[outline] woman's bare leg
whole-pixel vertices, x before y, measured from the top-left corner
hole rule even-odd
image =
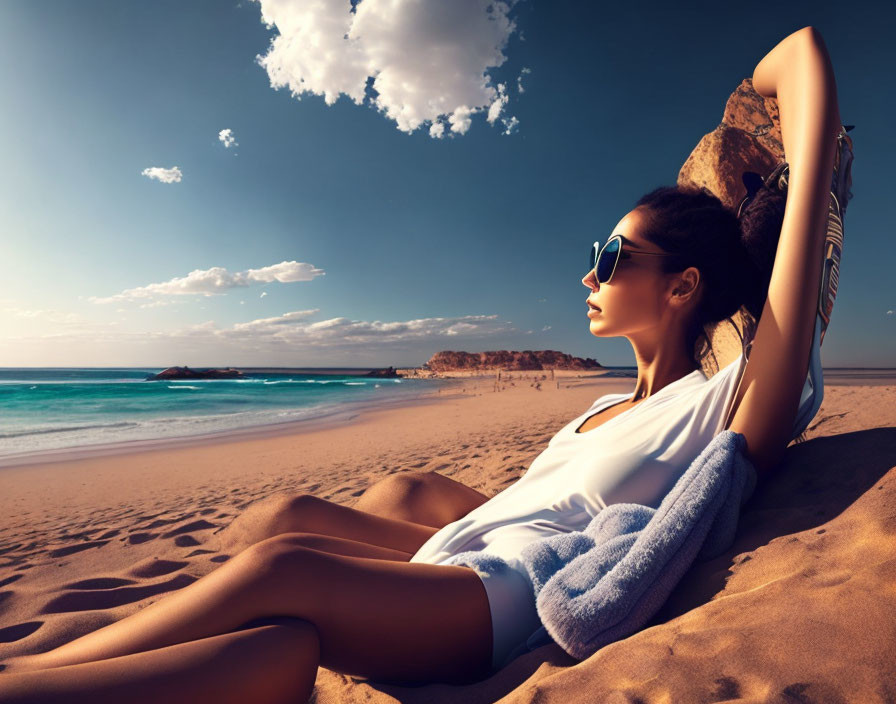
[[[306,534],[294,533],[289,536],[290,544],[333,554],[356,557],[408,562],[412,555],[408,553],[359,542],[317,534]],[[60,649],[70,644],[66,644],[46,653],[20,656],[4,661],[5,665],[14,672],[39,670],[49,667],[57,667],[65,664],[58,659]],[[78,640],[82,641],[92,634],[87,634]]]
[[[255,543],[282,533],[297,532],[322,534],[376,545],[413,554],[441,527],[462,517],[489,498],[466,486],[434,472],[400,472],[383,479],[369,488],[352,508],[307,494],[280,493],[253,503],[219,535],[222,549],[237,552]]]
[[[128,617],[34,658],[45,668],[108,659],[229,632],[259,618],[284,615],[309,621],[318,633],[322,666],[338,671],[392,681],[467,681],[485,675],[491,662],[491,626],[489,606],[483,585],[473,570],[461,566],[433,565],[325,553],[302,545],[303,536],[283,534],[253,545],[208,575]]]
[[[227,527],[221,530],[219,537],[221,550],[237,553],[253,544],[280,534],[298,532],[325,535],[369,544],[413,554],[438,529],[410,522],[378,516],[307,494],[284,494],[275,495],[252,504]]]
[[[275,623],[115,658],[33,672],[0,674],[0,700],[7,704],[41,703],[92,704],[127,702],[131,704],[191,704],[214,701],[219,704],[251,702],[255,704],[307,701],[313,688],[319,663],[319,644],[316,630],[307,622],[296,619],[278,619]]]
[[[354,505],[355,509],[381,516],[439,528],[459,519],[487,501],[489,497],[463,484],[433,471],[428,472],[406,471],[392,474],[369,487]]]

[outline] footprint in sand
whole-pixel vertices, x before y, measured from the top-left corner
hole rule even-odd
[[[139,544],[153,539],[159,536],[159,533],[133,533],[126,538],[122,538],[121,541],[127,540],[131,544]]]
[[[166,533],[162,534],[161,538],[169,538],[197,531],[217,528],[218,526],[203,519],[201,519],[180,526]]]
[[[0,580],[0,587],[3,587],[12,583],[23,577],[23,575],[19,574],[18,575],[14,575],[5,579]]]
[[[136,526],[134,530],[145,531],[149,531],[156,528],[169,525],[176,522],[180,519],[174,518],[168,519],[158,519],[149,524],[141,526]]]
[[[0,643],[9,643],[17,641],[27,637],[39,629],[43,625],[44,621],[33,621],[14,625],[0,629]]]
[[[149,578],[161,576],[181,569],[189,564],[189,562],[183,561],[175,561],[160,559],[149,559],[135,565],[127,574],[140,578]]]
[[[168,580],[153,584],[137,586],[130,586],[99,590],[72,591],[53,598],[38,611],[39,615],[90,610],[107,609],[139,601],[166,592],[182,588],[196,581],[199,578],[186,574],[179,574]]]
[[[62,586],[62,589],[85,590],[100,590],[109,589],[136,584],[134,580],[106,577],[83,580]]]
[[[100,547],[108,543],[110,540],[99,540],[65,547],[54,550],[49,553],[49,556],[54,558],[67,556],[75,553],[94,548]]]

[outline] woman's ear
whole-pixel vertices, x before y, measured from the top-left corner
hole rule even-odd
[[[700,277],[699,269],[690,266],[686,270],[678,274],[673,283],[670,299],[670,301],[678,305],[685,305],[696,302],[699,293]]]

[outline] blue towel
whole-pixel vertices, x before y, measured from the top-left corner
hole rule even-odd
[[[756,479],[755,468],[742,452],[746,441],[742,434],[727,430],[717,435],[695,460],[657,509],[637,504],[613,504],[598,513],[583,531],[558,534],[529,544],[522,552],[522,561],[535,590],[537,612],[544,626],[508,658],[553,640],[572,656],[583,660],[607,644],[635,633],[656,613],[698,555],[707,559],[727,550],[734,537],[740,507],[752,493]],[[453,555],[446,563],[466,566],[492,574],[511,567],[501,558],[478,550]]]
[[[694,561],[712,559],[727,550],[734,540],[741,506],[751,497],[756,485],[756,468],[743,452],[746,446],[745,435],[726,429],[715,436],[675,484],[657,509],[633,503],[612,504],[598,513],[583,531],[562,533],[533,542],[522,550],[521,560],[533,586],[542,627],[510,654],[505,663],[525,652],[553,640],[574,658],[585,659],[607,644],[626,637],[640,630],[657,612]],[[820,407],[824,392],[820,353],[821,317],[817,316],[808,372],[794,424],[792,438],[804,431]],[[512,568],[502,558],[482,551],[467,551],[453,556],[443,563],[468,566],[481,573],[495,574]]]

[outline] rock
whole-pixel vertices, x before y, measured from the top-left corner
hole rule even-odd
[[[371,371],[364,375],[365,377],[388,378],[400,378],[404,375],[398,373],[392,366],[385,369],[376,369]]]
[[[218,369],[191,369],[187,366],[179,367],[176,366],[168,368],[157,374],[147,376],[146,380],[196,379],[222,379],[241,378],[245,376],[243,372],[234,368]]]
[[[752,171],[766,177],[784,157],[776,100],[762,97],[753,90],[751,79],[744,79],[727,100],[721,123],[713,131],[703,137],[681,167],[678,177],[678,186],[706,187],[728,207],[735,208],[747,192],[740,175],[746,171]]]
[[[765,178],[784,157],[777,102],[775,98],[765,98],[754,91],[751,78],[745,78],[729,97],[725,106],[721,123],[713,131],[702,138],[681,167],[677,181],[678,185],[705,188],[714,194],[728,207],[735,210],[747,192],[741,175],[749,170]],[[741,353],[741,336],[746,328],[746,311],[742,307],[732,318],[737,330],[726,320],[706,328],[718,368],[713,368],[711,358],[704,361],[703,371],[707,378],[736,359]]]
[[[530,351],[513,351],[502,350],[476,353],[457,351],[443,351],[435,353],[424,366],[425,369],[437,372],[476,370],[537,371],[546,369],[579,370],[599,369],[603,367],[592,358],[578,358],[555,350]]]

